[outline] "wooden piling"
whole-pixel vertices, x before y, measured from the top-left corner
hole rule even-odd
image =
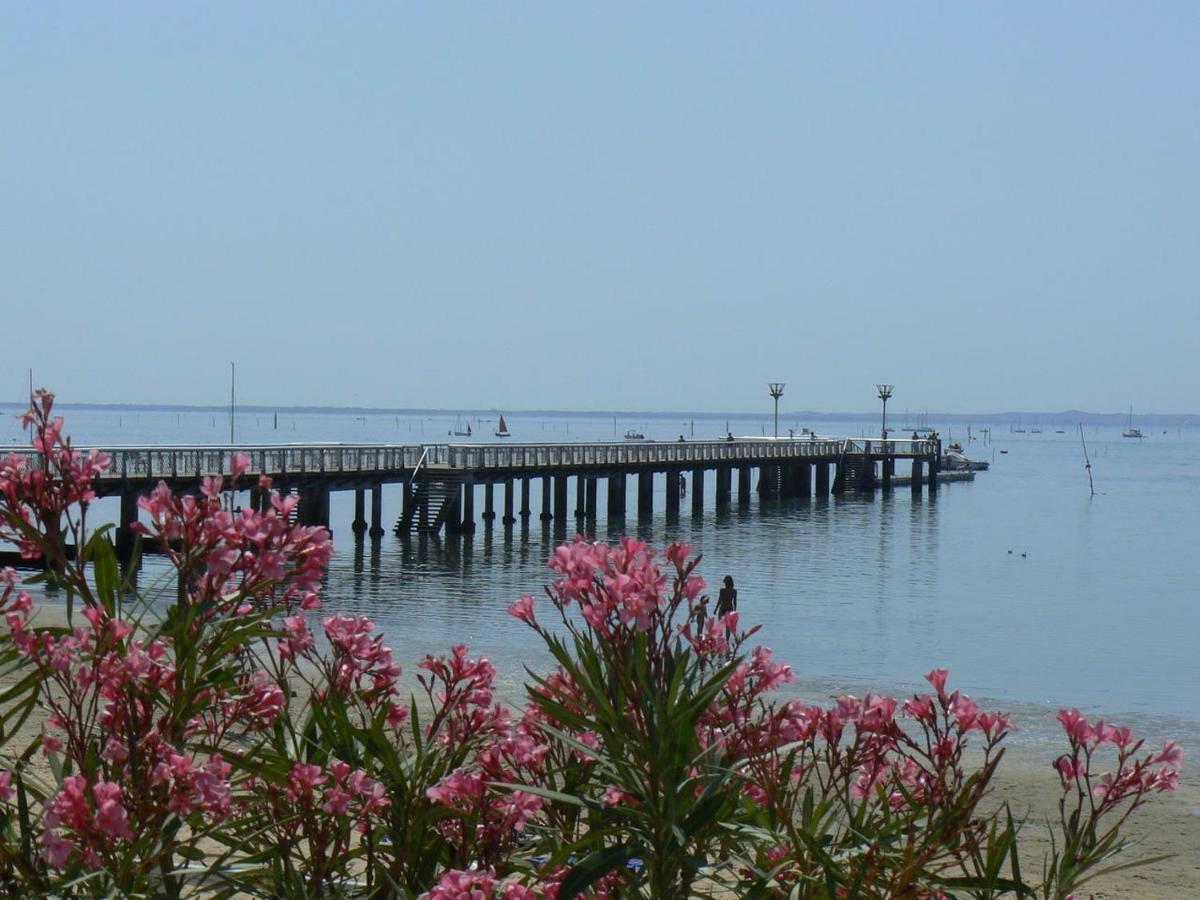
[[[381,538],[385,533],[382,524],[383,511],[382,492],[382,484],[374,484],[371,489],[371,522],[369,532],[370,537],[375,538]]]

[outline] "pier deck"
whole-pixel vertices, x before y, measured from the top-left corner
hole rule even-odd
[[[795,497],[892,489],[903,484],[915,491],[937,489],[941,442],[931,439],[808,438],[804,439],[743,438],[711,441],[442,444],[322,444],[250,446],[154,446],[101,448],[111,456],[112,467],[95,481],[98,495],[121,497],[120,541],[128,544],[128,525],[137,520],[137,499],[162,481],[178,491],[197,491],[204,477],[230,475],[235,453],[246,453],[250,463],[243,480],[254,505],[266,500],[255,484],[259,475],[268,475],[279,490],[299,492],[299,516],[304,523],[329,525],[329,492],[355,490],[355,534],[383,535],[382,485],[402,484],[402,507],[394,529],[399,533],[475,530],[475,502],[477,492],[483,492],[483,521],[489,528],[497,517],[496,488],[503,489],[501,524],[506,528],[530,518],[530,483],[539,480],[542,521],[595,520],[598,510],[598,481],[606,482],[608,516],[625,516],[628,478],[637,479],[637,514],[641,517],[653,514],[655,478],[666,478],[666,513],[677,515],[689,480],[692,514],[705,511],[705,473],[716,472],[715,506],[720,509],[732,503],[735,474],[738,502],[748,501],[753,485],[761,497]],[[365,493],[373,495],[370,522],[366,519]],[[568,511],[569,485],[573,480],[575,505]],[[896,473],[896,461],[907,461],[908,472]],[[36,451],[21,451],[38,463]]]

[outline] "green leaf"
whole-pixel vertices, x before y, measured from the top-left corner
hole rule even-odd
[[[573,866],[561,883],[558,895],[568,898],[574,898],[617,867],[625,865],[632,857],[632,849],[625,845],[614,845],[593,852]]]

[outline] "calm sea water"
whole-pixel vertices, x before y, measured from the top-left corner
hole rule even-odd
[[[718,516],[711,508],[715,485],[707,485],[708,512],[668,525],[663,514],[665,484],[658,479],[655,518],[608,523],[601,505],[597,537],[636,533],[658,545],[681,538],[704,552],[702,571],[714,586],[727,573],[736,579],[744,621],[764,623],[761,640],[792,665],[806,689],[816,695],[847,690],[905,691],[919,686],[921,673],[936,665],[950,666],[955,684],[1009,708],[1050,710],[1064,703],[1138,724],[1155,736],[1200,736],[1200,589],[1200,433],[1150,430],[1145,441],[1123,439],[1115,429],[1085,428],[1099,496],[1089,498],[1078,433],[1064,423],[1068,433],[1014,434],[995,426],[991,443],[970,442],[968,453],[995,462],[972,483],[945,485],[936,499],[899,489],[894,495],[760,503],[757,497]],[[355,544],[351,531],[353,494],[334,494],[331,513],[336,553],[329,576],[325,609],[374,617],[409,668],[421,655],[462,641],[490,657],[514,684],[526,664],[536,669],[548,661],[535,636],[505,613],[510,601],[550,583],[545,562],[559,536],[534,518],[528,532],[479,529],[472,539],[398,540],[389,530],[400,508],[399,488],[387,487],[384,498],[389,534],[378,543]],[[237,418],[238,443],[305,441],[392,442],[445,441],[457,417],[298,415],[244,414]],[[68,429],[80,444],[215,443],[228,439],[227,415],[91,411],[68,411]],[[576,416],[544,419],[506,416],[515,441],[609,440],[635,427],[651,438],[714,437],[725,433],[725,420],[663,421]],[[858,434],[874,423],[788,422],[783,427],[811,426],[823,434]],[[734,434],[758,434],[772,427],[767,420],[730,422]],[[6,414],[0,443],[22,439]],[[476,432],[490,435],[495,423],[471,420]],[[941,426],[941,434],[965,438],[965,427]]]

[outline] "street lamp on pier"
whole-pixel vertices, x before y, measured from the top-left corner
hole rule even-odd
[[[888,400],[892,395],[894,385],[888,384],[877,384],[877,393],[882,402],[883,406],[881,433],[881,437],[886,440],[887,436],[886,417],[886,405]]]
[[[768,384],[769,390],[769,394],[774,400],[774,437],[778,438],[778,412],[779,398],[782,396],[785,384],[781,382],[772,382]]]

